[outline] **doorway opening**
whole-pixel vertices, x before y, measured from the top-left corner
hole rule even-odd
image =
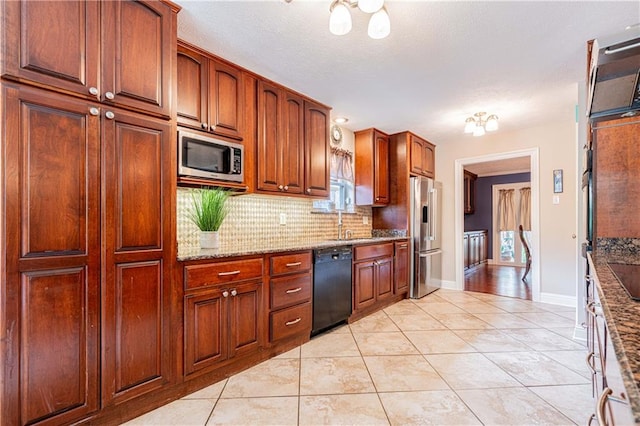
[[[528,299],[536,301],[540,300],[539,256],[537,256],[539,245],[539,225],[538,148],[522,150],[455,160],[455,186],[456,284],[457,288]],[[494,222],[492,186],[488,189],[489,193],[476,193],[476,203],[489,203],[484,223],[465,220],[466,207],[464,193],[464,169],[480,176],[492,176],[491,172],[475,173],[492,167],[502,167],[494,175],[514,175],[518,173],[527,173],[526,179],[520,179],[519,183],[527,182],[531,189],[530,217],[531,221],[530,231],[525,234],[532,253],[532,267],[525,284],[522,280],[524,269],[521,262],[522,252],[518,250],[519,236],[516,224],[513,234],[506,234],[502,245]],[[488,243],[486,248],[487,260],[472,268],[466,267],[468,256],[465,251],[469,245],[464,243],[465,231],[478,232],[486,229]],[[501,185],[500,177],[494,180]],[[512,254],[513,261],[509,258],[508,253]]]

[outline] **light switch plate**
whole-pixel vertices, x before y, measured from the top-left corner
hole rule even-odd
[[[286,225],[287,221],[287,217],[286,213],[280,213],[279,218],[279,224],[282,225]]]
[[[366,215],[362,217],[362,223],[366,225],[367,224],[369,223],[368,216],[367,217]]]

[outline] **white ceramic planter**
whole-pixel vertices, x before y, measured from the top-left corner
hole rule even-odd
[[[215,249],[219,248],[219,235],[218,231],[200,231],[200,247],[204,249]]]

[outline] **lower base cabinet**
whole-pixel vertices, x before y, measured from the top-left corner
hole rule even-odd
[[[409,269],[410,262],[409,255],[409,245],[407,241],[398,241],[394,243],[394,293],[395,295],[409,292],[410,280],[411,275]]]
[[[392,242],[378,245],[358,246],[354,247],[353,281],[354,291],[354,312],[372,307],[394,295],[393,277],[394,279],[393,260],[394,247]]]
[[[463,247],[464,259],[464,268],[467,270],[479,265],[487,262],[488,258],[488,230],[481,230],[479,231],[469,231],[464,233]]]

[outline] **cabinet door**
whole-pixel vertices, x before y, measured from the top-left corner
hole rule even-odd
[[[427,142],[424,142],[422,148],[422,174],[427,177],[434,178],[435,176],[435,146]]]
[[[229,357],[240,355],[250,352],[254,352],[263,346],[264,341],[263,337],[264,331],[263,327],[266,320],[263,316],[262,282],[255,283],[255,282],[235,286],[230,289],[230,294],[228,300],[230,307],[230,334]]]
[[[380,134],[376,132],[375,137],[375,147],[374,151],[375,155],[374,166],[374,205],[385,205],[389,203],[390,199],[389,170],[389,138],[385,135]]]
[[[237,139],[242,139],[243,95],[242,72],[238,69],[214,60],[209,60],[209,88],[208,92],[209,118],[209,131],[220,135]]]
[[[309,101],[305,101],[305,183],[307,195],[318,197],[329,198],[330,186],[329,124],[330,122],[329,109],[323,106]]]
[[[139,1],[109,1],[101,2],[102,55],[102,101],[167,117],[171,116],[170,93],[175,50],[176,38],[176,17],[169,5],[156,0],[141,0]]]
[[[375,280],[375,265],[373,261],[354,263],[354,311],[373,305],[376,301]]]
[[[409,270],[409,253],[408,242],[395,242],[395,249],[394,272],[394,293],[399,294],[407,292],[409,287],[409,281],[410,277]]]
[[[411,173],[419,174],[423,174],[423,145],[422,140],[412,135],[410,137],[410,169]]]
[[[463,247],[464,263],[464,267],[465,269],[469,268],[470,264],[469,249],[469,236],[465,233],[463,240]]]
[[[186,126],[202,130],[208,130],[208,59],[204,56],[184,46],[178,45],[177,60],[177,121],[179,125]]]
[[[0,388],[0,424],[30,424],[40,421],[56,424],[72,423],[99,408],[99,294],[100,272],[99,183],[99,116],[90,114],[91,103],[40,90],[2,84],[2,93],[3,201],[1,205],[5,250],[2,255],[0,310],[0,351],[2,384]]]
[[[185,374],[187,375],[210,366],[227,359],[228,349],[228,305],[227,300],[229,296],[229,291],[216,288],[203,293],[194,295],[190,295],[185,298],[185,329]],[[223,297],[223,291],[227,295]]]
[[[393,257],[386,257],[377,260],[374,262],[376,266],[376,296],[379,301],[393,295]]]
[[[487,235],[484,231],[478,235],[479,241],[479,263],[483,263],[487,261]]]
[[[284,118],[282,157],[283,157],[282,172],[282,181],[284,192],[300,194],[304,191],[304,103],[303,98],[287,91],[284,98],[285,101],[283,114]]]
[[[281,100],[283,95],[282,89],[264,81],[258,81],[258,124],[257,163],[258,175],[257,188],[260,190],[277,192],[280,179],[279,172],[281,168],[282,160],[282,145],[283,135],[281,134],[282,124],[282,104]]]
[[[99,86],[99,73],[98,68],[100,47],[99,2],[89,1],[70,1],[58,2],[36,1],[7,1],[2,5],[4,9],[3,30],[3,45],[4,57],[1,63],[3,76],[10,76],[43,84],[55,88],[88,96],[90,88],[94,88],[97,95]]]
[[[108,110],[102,120],[103,188],[103,283],[102,325],[103,343],[103,400],[105,404],[118,403],[144,393],[155,390],[170,380],[169,362],[170,324],[171,267],[173,260],[171,256],[171,202],[174,192],[171,153],[175,146],[171,123],[119,110]]]

